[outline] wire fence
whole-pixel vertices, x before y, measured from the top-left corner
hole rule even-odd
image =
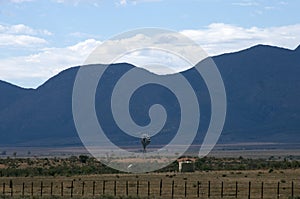
[[[58,180],[44,179],[40,181],[29,181],[31,180],[22,181],[18,179],[2,179],[2,193],[0,192],[3,196],[24,196],[28,197],[45,196],[80,197],[92,197],[104,195],[108,195],[117,197],[124,196],[128,196],[146,198],[245,198],[249,199],[254,198],[266,199],[283,198],[295,198],[300,196],[300,182],[296,182],[292,181],[288,182],[264,182],[262,181],[258,182],[244,181],[240,182],[236,181],[206,181],[178,180],[174,179],[128,180],[122,179],[110,180],[86,180],[84,181],[76,179],[72,180]]]

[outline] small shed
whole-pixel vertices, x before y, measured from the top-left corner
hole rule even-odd
[[[183,157],[184,158],[180,158],[177,160],[179,167],[179,172],[194,172],[195,170],[195,163],[196,159],[195,158],[191,158]]]

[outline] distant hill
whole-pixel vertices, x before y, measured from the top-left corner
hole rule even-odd
[[[222,139],[227,142],[236,140],[252,142],[272,141],[277,142],[299,142],[300,128],[300,101],[300,54],[299,47],[294,51],[281,48],[262,45],[259,45],[236,53],[232,53],[214,57],[215,62],[218,66],[223,78],[226,88],[228,100],[228,106],[227,117]]]
[[[226,122],[219,143],[262,142],[295,143],[300,143],[300,47],[294,50],[289,50],[271,46],[259,45],[234,53],[225,54],[213,57],[222,75],[227,94],[228,102]],[[78,66],[66,70],[53,77],[36,89],[25,89],[0,81],[0,146],[68,146],[81,145],[81,141],[77,135],[72,116],[72,89]],[[143,117],[148,108],[154,101],[164,105],[169,113],[168,122],[164,129],[164,133],[152,139],[159,144],[163,144],[172,138],[173,134],[177,127],[179,110],[178,103],[170,93],[163,89],[153,85],[145,88],[136,95],[131,111],[135,121],[141,124],[147,124],[149,118]],[[103,127],[109,132],[109,136],[116,142],[126,144],[127,141],[138,143],[137,139],[132,139],[120,134],[110,119],[111,115],[107,107],[110,88],[121,75],[134,66],[125,63],[112,65],[103,77],[106,87],[100,88],[101,92],[97,92],[96,101],[102,102],[96,106],[98,112],[99,120],[104,120]],[[210,101],[205,85],[193,68],[182,73],[190,82],[194,88],[201,103],[201,120],[199,134],[195,140],[199,141],[203,138],[202,134],[207,128],[210,116]],[[102,67],[100,65],[87,67]],[[146,73],[149,71],[141,69]],[[146,97],[150,95],[156,97]]]
[[[0,89],[1,93],[0,102],[0,110],[2,110],[6,108],[11,104],[12,104],[18,100],[20,98],[21,98],[27,94],[31,93],[34,90],[32,89],[24,89],[11,84],[0,80]]]

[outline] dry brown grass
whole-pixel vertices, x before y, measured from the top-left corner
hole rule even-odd
[[[64,197],[71,196],[71,187],[72,181],[74,186],[73,191],[73,196],[78,197],[83,195],[87,197],[98,196],[103,194],[103,184],[105,180],[105,195],[126,196],[126,183],[128,183],[128,195],[144,197],[148,197],[148,181],[150,184],[150,194],[149,198],[171,198],[172,186],[172,181],[174,181],[174,198],[185,198],[185,182],[186,184],[186,198],[198,198],[198,181],[199,183],[199,198],[209,198],[208,185],[210,180],[210,198],[221,198],[221,189],[223,181],[223,198],[235,198],[236,188],[236,181],[238,184],[238,194],[237,198],[248,198],[249,190],[249,182],[251,182],[251,190],[250,194],[251,198],[261,198],[261,189],[262,181],[264,184],[264,198],[277,198],[277,187],[279,181],[279,198],[287,198],[292,195],[292,181],[294,184],[294,196],[300,195],[300,169],[288,169],[284,170],[275,170],[271,173],[267,170],[239,171],[216,171],[188,173],[160,173],[138,174],[116,174],[94,175],[66,177],[1,177],[0,182],[2,187],[5,182],[5,195],[11,195],[10,180],[12,180],[13,188],[13,196],[23,195],[23,182],[24,184],[24,195],[31,196],[31,184],[33,181],[33,196],[41,196],[41,182],[43,182],[42,196],[49,196],[51,191],[51,183],[53,183],[52,194],[57,196],[61,195],[61,186],[63,182],[63,193]],[[160,194],[160,181],[162,180],[162,184],[161,197]],[[83,181],[84,183],[84,190],[82,194]],[[1,186],[0,193],[4,190]],[[93,189],[93,184],[95,181],[94,192]],[[139,184],[137,191],[137,183]]]

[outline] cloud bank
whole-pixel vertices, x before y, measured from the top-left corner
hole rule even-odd
[[[39,45],[43,45],[49,43],[44,39],[39,36],[48,36],[52,35],[52,33],[46,30],[39,30],[31,28],[23,24],[11,25],[1,25],[0,23],[0,48],[7,47],[26,47]]]
[[[0,59],[0,79],[25,87],[37,87],[49,78],[66,68],[83,64],[88,55],[103,41],[87,38],[80,42],[73,45],[60,48],[46,46],[47,40],[41,37],[51,35],[51,33],[45,30],[36,30],[24,25],[6,26],[1,25],[0,28],[0,48],[4,48],[8,46],[12,46],[21,48],[25,46],[45,46],[41,48],[38,48],[38,52],[23,56],[10,56]],[[210,56],[237,51],[250,47],[257,44],[262,44],[278,46],[291,49],[296,48],[300,43],[300,24],[265,28],[253,27],[246,28],[231,24],[217,23],[213,23],[204,28],[183,30],[179,32],[189,37],[201,46]],[[120,41],[124,46],[131,45],[135,42],[150,42],[144,34]],[[134,53],[130,56],[126,56],[126,60],[140,63],[150,54],[141,53]],[[161,60],[162,65],[170,63],[170,57],[155,57],[156,60]],[[187,69],[186,66],[176,66],[176,72]],[[111,52],[113,56],[119,49],[110,49],[108,46],[107,51]],[[152,55],[157,56],[155,53],[149,53]]]
[[[237,51],[259,44],[263,44],[277,46],[292,49],[296,48],[300,43],[300,24],[291,25],[285,26],[262,28],[255,27],[245,28],[233,25],[221,23],[213,23],[203,29],[195,30],[184,30],[180,32],[194,40],[201,45],[204,50],[210,55],[217,55],[219,54]]]

